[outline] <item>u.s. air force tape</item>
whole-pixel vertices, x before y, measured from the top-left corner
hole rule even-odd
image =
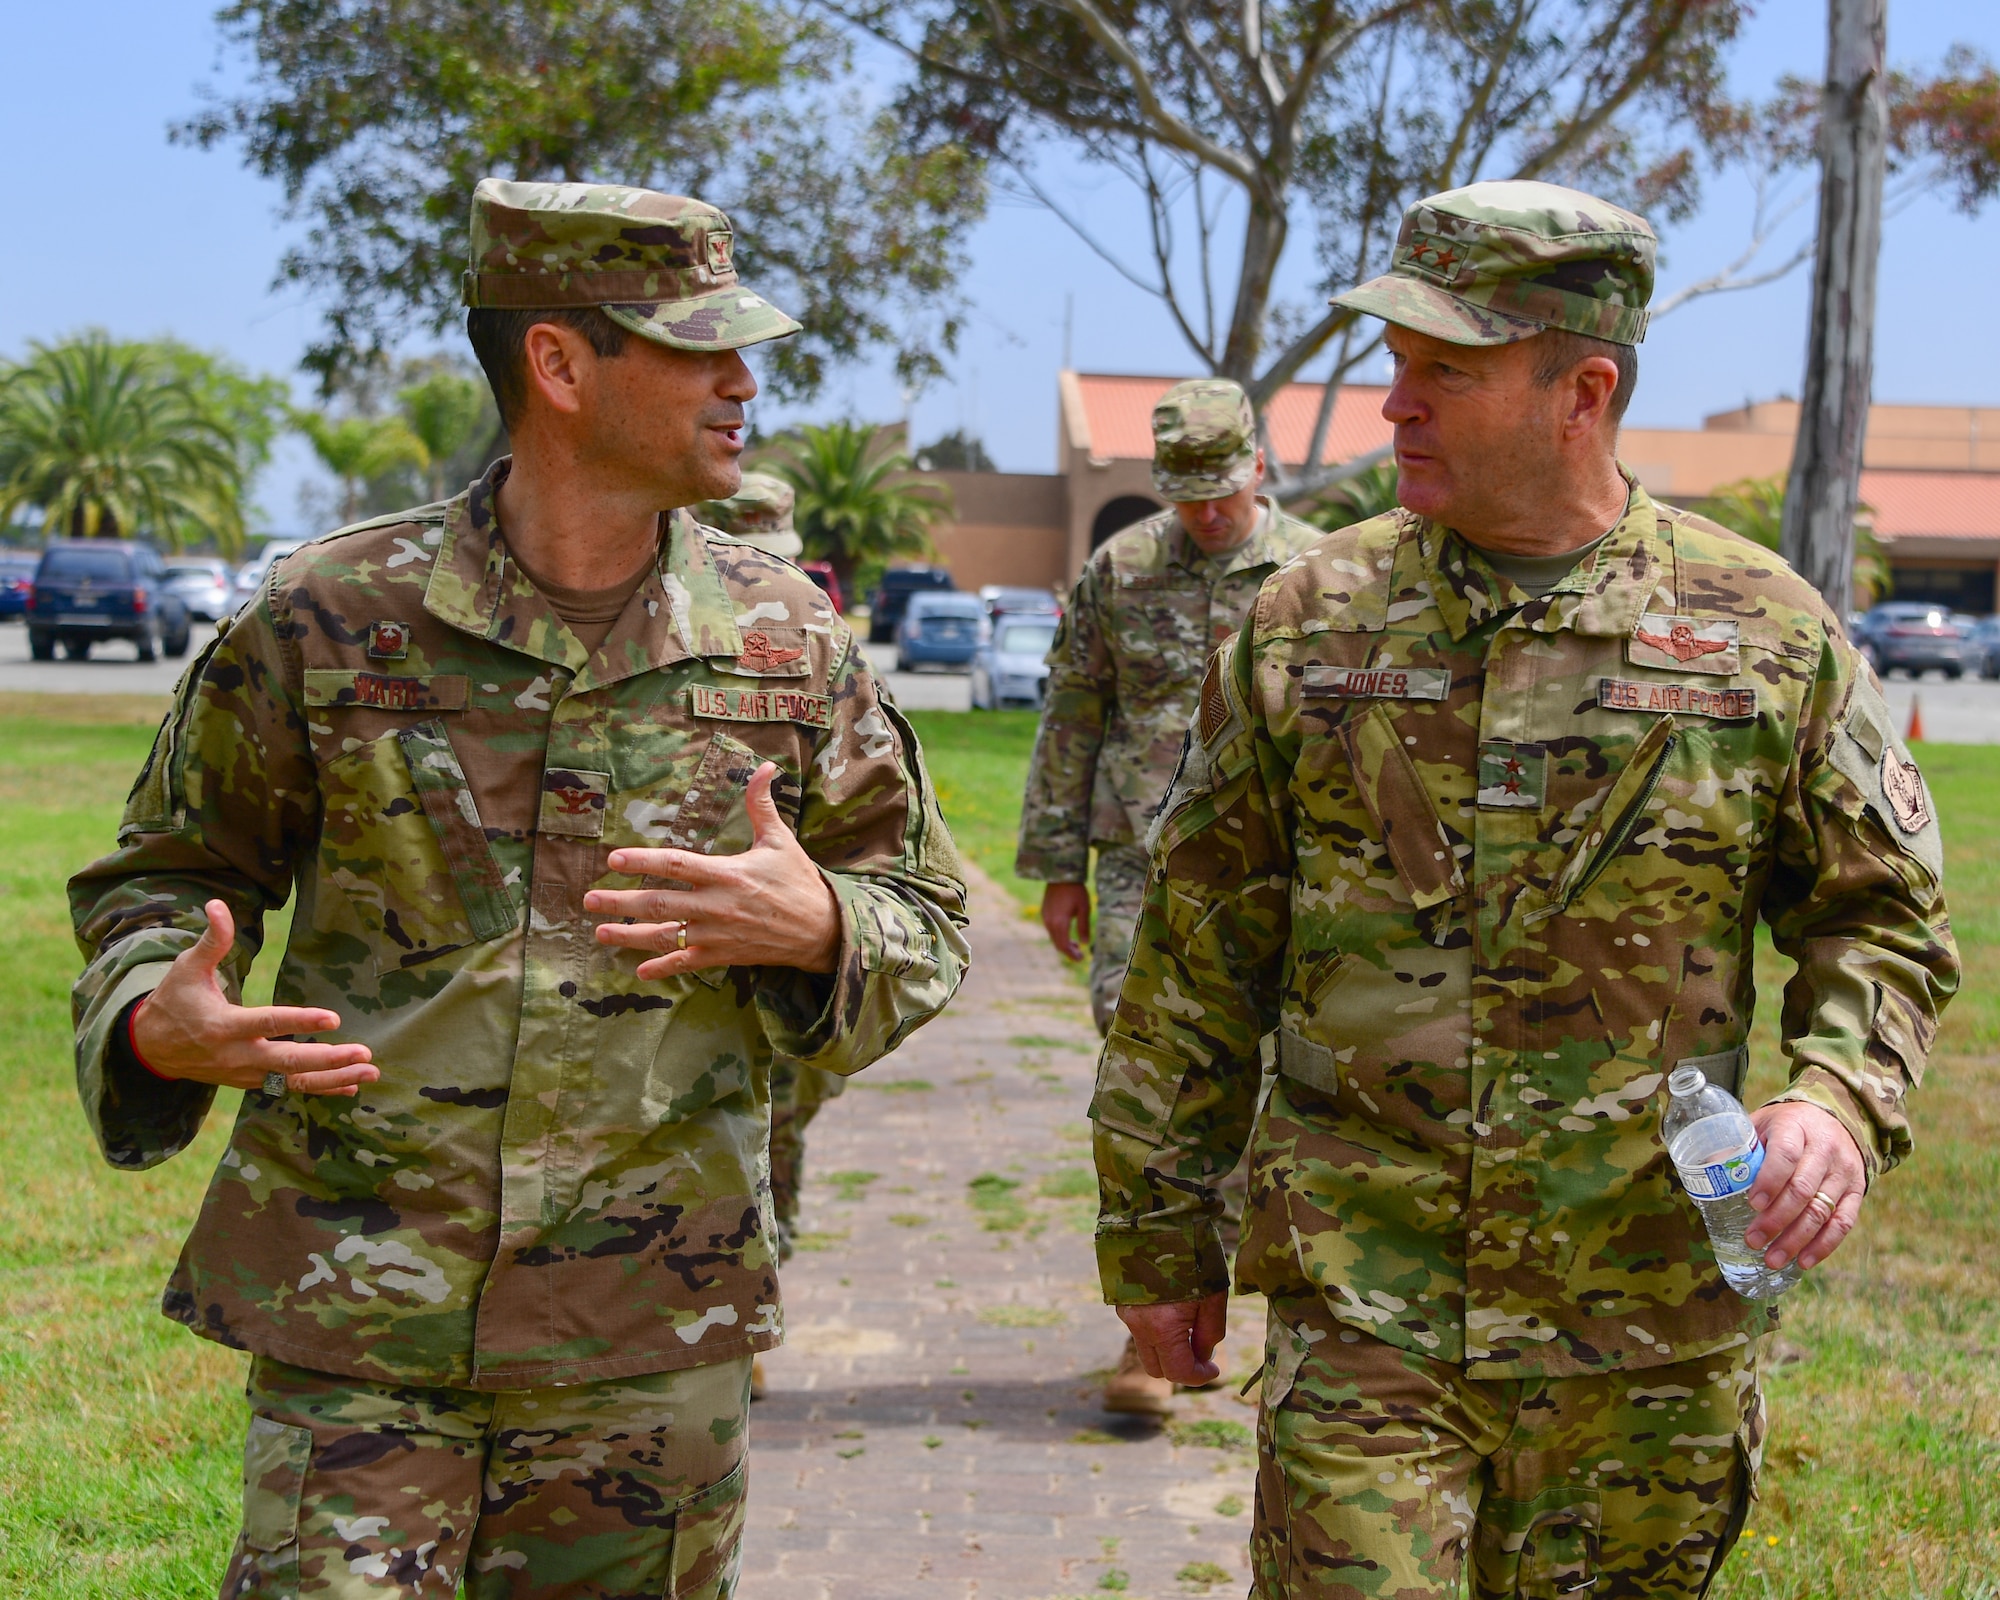
[[[695,717],[745,722],[791,722],[822,729],[830,728],[831,713],[829,697],[776,687],[744,688],[695,685],[689,689],[689,707]]]
[[[1718,688],[1682,683],[1662,683],[1604,678],[1599,681],[1598,704],[1604,709],[1701,716],[1719,720],[1752,720],[1758,715],[1756,687]]]
[[[1441,701],[1447,696],[1451,682],[1450,670],[1442,667],[1390,667],[1368,668],[1309,665],[1304,666],[1300,692],[1307,697],[1368,697]]]

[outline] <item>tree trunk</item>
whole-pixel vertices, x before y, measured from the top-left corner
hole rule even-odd
[[[1843,618],[1849,608],[1853,560],[1853,527],[1872,385],[1872,343],[1886,153],[1885,0],[1829,0],[1829,50],[1819,140],[1822,174],[1808,350],[1799,426],[1784,502],[1780,551]]]

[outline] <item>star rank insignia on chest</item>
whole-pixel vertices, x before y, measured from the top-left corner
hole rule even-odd
[[[410,627],[402,622],[379,620],[370,625],[367,653],[371,659],[384,660],[404,659],[408,654],[410,641]]]

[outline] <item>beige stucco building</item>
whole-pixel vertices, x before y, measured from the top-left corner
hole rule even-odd
[[[957,521],[937,536],[942,557],[963,589],[994,583],[1067,588],[1096,544],[1161,505],[1150,485],[1150,411],[1173,377],[1063,372],[1059,375],[1059,468],[1054,474],[944,472],[957,506]],[[2000,573],[2000,408],[1878,405],[1871,412],[1860,494],[1889,553],[1897,594],[1982,613],[1996,610],[1995,579]],[[1712,415],[1692,429],[1630,428],[1621,436],[1620,453],[1652,493],[1679,504],[1737,481],[1783,474],[1789,468],[1798,404],[1781,399]],[[1386,390],[1377,385],[1346,385],[1337,394],[1319,459],[1346,461],[1390,443],[1392,429],[1379,412]],[[1303,465],[1323,395],[1322,385],[1300,383],[1280,392],[1269,413],[1273,446],[1288,467]]]

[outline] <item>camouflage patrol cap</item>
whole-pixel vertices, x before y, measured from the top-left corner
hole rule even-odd
[[[1388,273],[1333,298],[1332,303],[1375,315],[1445,341],[1463,345],[1500,345],[1521,341],[1553,327],[1633,346],[1644,338],[1654,277],[1656,237],[1643,218],[1579,191],[1532,180],[1476,183],[1416,202],[1405,213]]]
[[[803,550],[803,543],[794,526],[795,489],[788,481],[771,474],[753,471],[743,473],[738,492],[715,506],[725,530],[747,543],[771,553],[794,560]]]
[[[733,232],[727,215],[702,201],[619,185],[512,181],[486,177],[475,188],[463,299],[468,307],[525,310],[596,306],[629,330],[671,348],[701,351],[738,348],[799,332],[801,324],[738,283],[733,260]]]
[[[1154,460],[1151,478],[1155,491],[1171,502],[1189,502],[1222,498],[1246,487],[1254,478],[1256,449],[1255,418],[1244,390],[1231,379],[1188,379],[1171,387],[1153,409]]]

